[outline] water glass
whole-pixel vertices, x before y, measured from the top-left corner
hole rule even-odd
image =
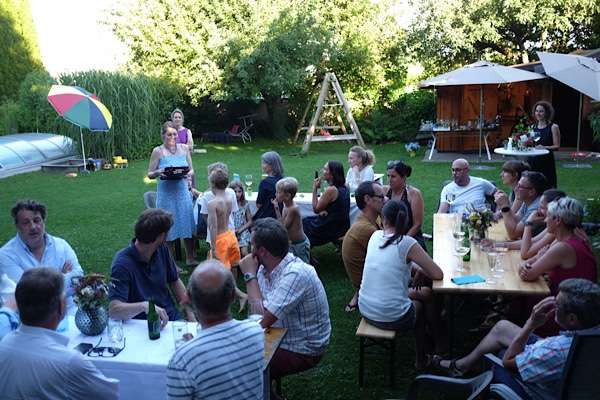
[[[123,341],[124,337],[123,324],[122,320],[118,320],[110,318],[108,321],[107,330],[108,336],[113,348],[117,348],[121,347],[120,343]]]
[[[470,247],[465,242],[464,238],[459,240],[455,240],[455,245],[454,252],[455,254],[458,258],[458,263],[457,268],[454,270],[458,272],[463,272],[467,270],[464,268],[463,257],[470,251]]]
[[[172,321],[172,327],[174,344],[176,349],[182,345],[189,340],[188,325],[187,321],[183,320]]]

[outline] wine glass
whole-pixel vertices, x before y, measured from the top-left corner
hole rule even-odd
[[[463,229],[462,222],[462,215],[458,213],[455,216],[452,233],[455,240],[460,240],[464,239],[465,234]]]
[[[119,343],[123,340],[124,336],[123,328],[123,324],[122,320],[116,320],[112,318],[108,320],[108,335],[113,349],[117,349],[120,347]]]
[[[470,250],[470,248],[465,242],[464,236],[463,239],[457,240],[455,240],[455,244],[454,251],[455,254],[458,258],[458,265],[455,271],[460,272],[465,272],[466,270],[464,267],[463,258]]]
[[[246,174],[245,177],[244,182],[247,188],[248,195],[249,197],[252,193],[252,188],[253,178],[251,174]]]
[[[532,137],[535,143],[538,143],[540,141],[541,137],[541,135],[539,131],[533,131],[532,133]]]

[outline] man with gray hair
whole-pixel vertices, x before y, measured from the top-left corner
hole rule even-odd
[[[69,338],[54,331],[65,315],[66,307],[63,277],[61,273],[51,268],[41,267],[25,271],[16,287],[15,296],[22,324],[17,330],[8,334],[0,343],[0,392],[3,399],[118,399],[118,381],[106,378],[90,361],[85,359],[78,351],[68,348]]]
[[[504,368],[495,368],[494,373],[494,381],[506,384],[518,395],[523,398],[542,399],[555,399],[558,387],[574,335],[600,326],[600,286],[586,279],[568,279],[560,283],[558,296],[547,297],[535,305],[529,318],[522,328],[506,320],[499,321],[473,351],[465,357],[455,360],[434,360],[434,364],[453,376],[461,376],[476,366],[486,353],[494,353],[506,348],[502,361]],[[553,317],[563,330],[559,335],[542,339],[532,332],[543,325]],[[518,373],[516,380],[509,372]]]
[[[473,177],[469,175],[470,169],[468,161],[462,158],[458,158],[452,164],[451,169],[453,177],[453,182],[448,183],[441,191],[438,213],[463,213],[466,207],[471,204],[476,208],[480,208],[485,206],[485,197],[493,195],[496,191],[496,187],[491,183],[483,178]]]
[[[202,328],[195,339],[176,350],[169,363],[167,373],[167,393],[169,399],[261,399],[263,394],[264,334],[260,326],[251,320],[239,321],[231,318],[230,307],[235,297],[235,283],[231,272],[218,260],[210,260],[199,264],[191,276],[188,285],[188,291],[196,317]]]

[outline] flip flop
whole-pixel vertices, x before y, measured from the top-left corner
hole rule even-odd
[[[358,304],[358,303],[353,305],[350,303],[349,303],[345,306],[344,311],[348,313],[353,312],[359,309]]]

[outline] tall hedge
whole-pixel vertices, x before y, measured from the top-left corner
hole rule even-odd
[[[114,155],[123,155],[131,159],[147,158],[153,146],[160,142],[160,128],[162,123],[170,118],[170,112],[182,102],[180,88],[167,81],[150,77],[117,72],[97,71],[87,71],[62,75],[57,83],[46,73],[34,72],[28,75],[21,85],[18,102],[20,115],[18,128],[22,132],[30,131],[51,132],[71,137],[79,143],[80,137],[79,128],[59,117],[47,100],[47,95],[53,83],[79,86],[97,95],[102,103],[106,105],[113,117],[113,126],[107,133],[83,131],[87,156],[108,159]]]
[[[15,98],[20,83],[29,72],[43,68],[37,42],[37,36],[34,27],[28,0],[0,0],[0,102],[10,98]]]

